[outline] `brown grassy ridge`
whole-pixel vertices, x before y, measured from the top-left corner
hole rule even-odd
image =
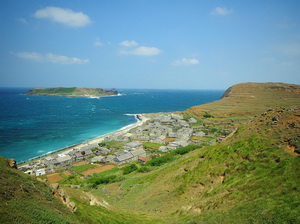
[[[217,118],[251,117],[256,114],[261,113],[267,109],[280,106],[285,107],[300,107],[300,86],[298,85],[281,83],[248,83],[243,83],[235,85],[226,90],[223,96],[220,100],[210,103],[189,108],[186,112],[199,116],[203,116],[204,113],[207,112],[211,114]]]

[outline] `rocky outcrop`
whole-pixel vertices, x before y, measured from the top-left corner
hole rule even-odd
[[[8,165],[12,168],[17,169],[17,164],[15,159],[7,159]]]
[[[107,203],[106,201],[102,199],[101,201],[96,198],[92,195],[88,193],[87,192],[88,199],[89,197],[90,205],[95,206],[101,206],[107,208],[109,207],[108,201]]]
[[[74,213],[75,213],[77,209],[76,204],[72,201],[71,201],[69,196],[66,191],[62,189],[58,183],[54,183],[50,184],[50,186],[52,189],[52,194],[57,198],[61,199],[62,202]]]

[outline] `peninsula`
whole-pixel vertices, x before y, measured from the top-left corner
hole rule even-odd
[[[109,96],[116,95],[119,93],[115,90],[111,90],[99,88],[81,88],[73,87],[69,88],[60,87],[56,88],[38,88],[30,90],[24,93],[26,95],[38,95],[57,96],[77,97],[94,97]]]

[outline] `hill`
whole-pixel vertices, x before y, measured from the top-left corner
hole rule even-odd
[[[34,223],[48,224],[49,223],[61,224],[66,223],[108,223],[117,224],[122,223],[126,224],[135,223],[152,223],[157,221],[157,218],[150,218],[144,215],[138,215],[131,211],[130,213],[123,212],[112,207],[108,208],[100,206],[91,206],[90,203],[89,196],[82,191],[76,191],[70,188],[60,187],[60,191],[55,191],[47,184],[37,180],[33,177],[26,174],[9,165],[13,160],[4,158],[0,156],[0,223],[4,224],[9,223],[23,224]],[[76,212],[65,205],[68,201],[66,195],[70,195],[70,199],[75,202]]]
[[[24,93],[24,94],[29,95],[42,95],[59,96],[78,97],[94,97],[105,96],[116,95],[119,93],[115,90],[109,90],[98,88],[78,88],[74,87],[70,88],[65,88],[62,87],[58,88],[45,88],[47,89],[39,88],[30,90]]]
[[[165,223],[299,223],[300,201],[299,191],[300,187],[300,162],[299,158],[300,142],[300,109],[287,109],[277,108],[276,110],[268,111],[256,117],[248,123],[240,126],[234,135],[218,145],[201,147],[189,153],[176,156],[158,165],[147,165],[148,173],[141,173],[135,172],[125,176],[124,180],[109,184],[101,184],[90,192],[103,198],[115,206],[125,211],[134,211],[165,217]]]
[[[9,166],[9,160],[0,156],[0,221],[2,223],[75,223],[75,216],[56,198],[51,194],[51,190],[47,184],[40,182],[16,169]]]
[[[256,114],[260,113],[270,108],[281,106],[283,107],[296,106],[300,106],[300,86],[298,85],[279,83],[242,83],[233,86],[227,89],[224,94],[221,100],[206,104],[192,107],[186,111],[199,116],[202,116],[205,112],[210,113],[216,117],[223,118],[229,117],[233,118],[238,117],[251,117]]]

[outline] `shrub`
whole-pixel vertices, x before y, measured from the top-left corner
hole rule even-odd
[[[126,175],[136,170],[138,170],[138,167],[134,164],[130,164],[130,165],[123,168],[122,167],[123,173],[123,175]]]
[[[172,152],[172,153],[177,154],[178,154],[182,155],[194,150],[201,147],[202,146],[196,145],[188,145],[188,146],[177,149]]]
[[[166,155],[161,157],[155,158],[150,161],[147,162],[146,165],[153,166],[159,166],[172,160],[173,160],[174,154],[170,153]]]
[[[109,175],[111,176],[97,177],[93,177],[87,180],[88,183],[90,184],[91,188],[96,188],[98,185],[103,184],[107,184],[117,182],[122,180],[124,178],[118,177],[115,175]]]
[[[203,117],[208,118],[213,118],[213,115],[210,114],[206,112],[205,113],[203,116]]]
[[[142,167],[137,170],[139,173],[146,173],[151,171],[151,169],[149,167],[145,166]]]

